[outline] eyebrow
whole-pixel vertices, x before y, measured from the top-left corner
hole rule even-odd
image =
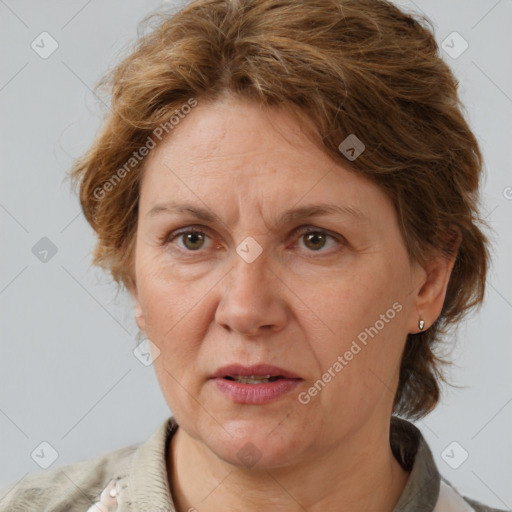
[[[302,206],[290,209],[282,213],[277,220],[276,225],[279,226],[288,224],[306,218],[332,215],[347,216],[360,221],[368,221],[368,217],[360,211],[352,207],[328,203],[320,203]],[[171,201],[169,202],[155,205],[146,215],[146,217],[153,217],[162,213],[186,213],[191,215],[199,220],[206,222],[218,222],[224,224],[220,217],[208,209],[191,204],[182,204]]]

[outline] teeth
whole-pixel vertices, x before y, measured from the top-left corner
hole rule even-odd
[[[267,375],[265,376],[235,376],[230,378],[235,381],[240,383],[249,384],[257,384],[261,383],[272,382],[279,378],[276,376]]]

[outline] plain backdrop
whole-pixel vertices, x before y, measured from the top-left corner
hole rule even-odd
[[[129,297],[116,297],[115,288],[104,274],[90,266],[94,235],[64,177],[74,159],[85,151],[98,131],[105,108],[91,91],[102,74],[123,56],[137,35],[137,25],[145,15],[158,8],[175,9],[182,4],[152,0],[47,0],[0,0],[2,58],[0,71],[1,167],[0,209],[1,237],[0,298],[2,335],[0,365],[0,486],[10,483],[31,472],[44,471],[31,455],[49,442],[57,457],[52,468],[147,439],[170,414],[151,366],[144,366],[134,355],[136,327]],[[453,340],[455,365],[448,375],[458,389],[447,388],[436,411],[417,423],[429,443],[441,473],[462,493],[498,508],[512,508],[512,343],[512,274],[510,270],[512,205],[511,145],[512,125],[512,0],[405,0],[398,3],[406,10],[425,13],[434,23],[437,41],[451,52],[441,51],[460,81],[460,92],[470,124],[480,140],[485,159],[484,211],[494,231],[493,267],[490,272],[487,296],[481,311],[464,322]],[[468,458],[455,470],[441,454],[454,448],[457,458],[467,451]],[[45,52],[57,41],[58,48],[45,59],[31,45],[45,36]]]

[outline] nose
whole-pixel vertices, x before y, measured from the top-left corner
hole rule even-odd
[[[234,266],[223,281],[222,295],[216,311],[215,319],[217,323],[226,329],[248,336],[255,336],[270,332],[279,332],[286,324],[288,314],[283,292],[285,285],[268,265],[264,255],[260,255],[257,259],[249,263],[236,255]]]

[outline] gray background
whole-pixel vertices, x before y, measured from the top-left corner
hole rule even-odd
[[[79,202],[63,179],[73,160],[87,149],[97,131],[106,108],[90,91],[105,70],[115,64],[137,34],[137,23],[149,12],[165,4],[157,0],[59,1],[0,0],[2,59],[0,73],[1,157],[0,220],[2,232],[0,278],[0,297],[2,337],[0,367],[0,486],[18,479],[30,472],[42,471],[30,454],[45,440],[58,452],[54,467],[147,439],[169,413],[151,366],[144,366],[134,355],[136,327],[128,297],[116,297],[115,288],[101,272],[89,266],[94,234],[80,213]],[[449,375],[461,389],[447,389],[440,407],[417,424],[427,438],[442,474],[465,494],[497,507],[512,508],[512,411],[511,342],[512,272],[505,266],[511,255],[512,176],[510,170],[510,137],[512,133],[511,0],[419,0],[398,2],[407,10],[424,11],[435,24],[436,37],[440,43],[455,30],[470,44],[468,50],[455,59],[442,52],[460,80],[461,96],[467,108],[467,116],[483,147],[487,174],[484,197],[486,217],[495,231],[494,265],[490,273],[487,298],[481,312],[464,323],[454,338],[453,356],[456,363]],[[60,44],[53,54],[44,60],[30,47],[33,40],[45,30]],[[470,454],[457,470],[450,467],[441,454],[454,440]],[[44,263],[31,250],[45,236],[56,246],[57,252]],[[461,457],[461,448],[455,447],[454,458]]]

